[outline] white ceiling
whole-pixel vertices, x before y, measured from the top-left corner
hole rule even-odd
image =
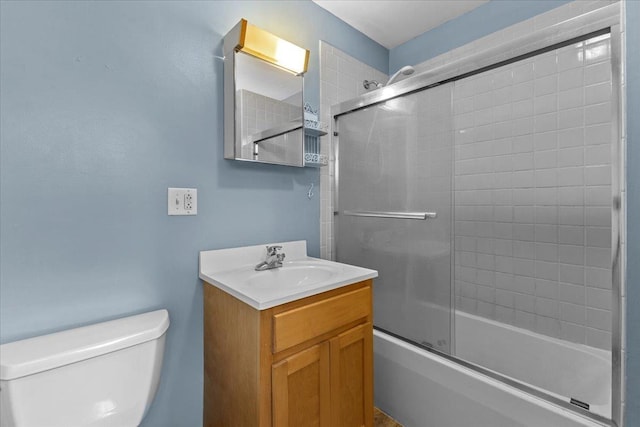
[[[475,8],[490,0],[312,0],[317,4],[377,42],[389,49],[397,46],[419,35]]]

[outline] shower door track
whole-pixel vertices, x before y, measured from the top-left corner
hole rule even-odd
[[[407,79],[332,106],[331,115],[335,119],[340,116],[388,101],[397,97],[429,89],[447,83],[462,79],[565,46],[596,36],[611,33],[613,43],[620,35],[619,23],[620,19],[619,15],[620,5],[613,4],[534,32],[529,35],[511,40],[505,43],[433,69],[421,72]],[[612,61],[620,59],[611,57]]]
[[[376,105],[401,96],[422,91],[465,78],[591,38],[598,35],[611,34],[612,98],[612,167],[613,171],[612,188],[614,202],[612,208],[612,336],[611,359],[612,363],[611,420],[527,384],[451,355],[415,342],[374,325],[376,329],[417,347],[520,390],[550,402],[605,425],[617,427],[622,419],[621,404],[621,390],[623,385],[621,351],[622,342],[621,333],[621,297],[622,273],[620,269],[621,247],[620,206],[621,150],[620,127],[621,73],[620,68],[622,57],[621,47],[620,4],[616,3],[536,31],[527,36],[515,39],[490,49],[420,74],[386,87],[364,94],[357,98],[333,106],[330,113],[333,118],[333,146],[335,161],[334,188],[334,216],[340,214],[338,201],[339,163],[339,129],[337,123],[340,116]]]

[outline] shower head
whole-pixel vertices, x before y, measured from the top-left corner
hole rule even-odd
[[[383,86],[382,84],[375,80],[364,80],[363,83],[363,87],[367,90],[371,89],[371,88],[375,89],[379,88]]]
[[[391,76],[385,85],[386,86],[393,83],[396,79],[402,76],[412,75],[415,71],[415,70],[412,66],[408,65],[401,68],[395,73]]]

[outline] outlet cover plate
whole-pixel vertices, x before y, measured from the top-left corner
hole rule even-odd
[[[197,215],[197,189],[193,188],[168,188],[168,215]]]

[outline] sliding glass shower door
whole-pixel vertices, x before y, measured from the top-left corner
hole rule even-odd
[[[451,349],[451,315],[452,289],[451,285],[452,193],[453,138],[452,83],[408,95],[350,113],[338,121],[339,148],[337,190],[336,251],[338,261],[373,268],[379,271],[374,298],[374,326],[415,342],[449,353]]]
[[[337,210],[335,234],[337,260],[379,270],[374,292],[374,326],[404,339],[446,353],[463,365],[600,421],[610,418],[618,397],[614,382],[621,372],[616,356],[620,275],[618,271],[620,176],[617,105],[618,81],[613,69],[618,43],[605,29],[496,64],[443,80],[451,83],[433,86],[433,79],[413,92],[362,108],[372,95],[342,107],[346,110],[337,115]],[[389,98],[383,91],[376,100]]]

